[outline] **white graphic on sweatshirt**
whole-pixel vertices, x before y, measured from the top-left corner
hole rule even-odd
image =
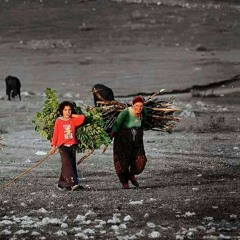
[[[64,139],[72,139],[73,137],[71,126],[70,124],[65,124],[67,125],[63,125],[64,133]]]

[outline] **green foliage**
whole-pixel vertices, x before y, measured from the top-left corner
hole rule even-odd
[[[77,152],[84,152],[85,150],[89,150],[98,149],[103,145],[107,145],[111,142],[109,137],[103,128],[104,123],[102,118],[102,114],[99,108],[91,108],[87,107],[85,112],[84,113],[84,114],[87,119],[87,124],[77,129],[77,131],[76,135],[79,143],[77,147]]]
[[[56,119],[58,115],[58,107],[59,105],[56,93],[57,93],[56,90],[53,90],[49,88],[47,88],[45,94],[46,94],[45,98],[46,98],[42,111],[43,112],[38,112],[36,113],[32,122],[35,127],[35,131],[37,131],[43,139],[51,140],[53,134],[54,124]]]
[[[76,136],[78,141],[77,150],[78,153],[96,149],[98,149],[103,145],[107,145],[110,143],[110,139],[108,135],[103,128],[104,124],[102,117],[102,114],[99,108],[94,108],[86,107],[84,112],[81,107],[74,104],[74,112],[77,114],[84,114],[86,118],[86,123],[82,126],[77,129]],[[40,136],[48,140],[51,140],[53,134],[54,126],[55,121],[58,116],[58,111],[59,103],[56,94],[56,90],[52,90],[48,87],[46,90],[46,99],[43,107],[42,112],[38,112],[36,113],[32,122],[35,126],[35,130],[40,134]]]

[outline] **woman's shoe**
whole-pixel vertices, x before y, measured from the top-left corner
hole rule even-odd
[[[129,184],[127,183],[123,183],[122,185],[123,189],[129,189]]]
[[[136,177],[133,175],[131,175],[129,179],[134,186],[139,187],[139,183],[137,181]]]

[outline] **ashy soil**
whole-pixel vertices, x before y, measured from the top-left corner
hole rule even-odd
[[[240,172],[239,158],[240,154],[239,137],[240,128],[239,81],[211,88],[200,88],[205,91],[189,92],[178,94],[163,94],[158,98],[167,99],[172,98],[174,105],[181,110],[176,114],[180,119],[172,134],[154,131],[146,131],[144,137],[145,149],[148,160],[146,168],[138,178],[140,188],[122,189],[115,173],[112,158],[112,145],[109,146],[104,154],[98,149],[78,166],[81,184],[86,189],[77,192],[59,191],[56,187],[61,167],[59,153],[55,154],[5,188],[1,187],[40,161],[45,159],[50,149],[50,144],[35,132],[31,121],[35,113],[42,109],[45,87],[57,89],[60,98],[73,100],[80,104],[93,105],[91,90],[93,84],[99,82],[111,87],[119,101],[126,102],[130,95],[140,92],[148,94],[163,88],[168,92],[190,88],[194,85],[204,86],[234,77],[240,73],[239,56],[239,4],[234,1],[180,1],[137,3],[99,1],[46,1],[5,1],[0,3],[0,21],[1,75],[3,80],[7,75],[17,75],[22,83],[22,100],[6,101],[4,80],[0,82],[0,149],[0,239],[181,239],[240,239],[240,218],[239,195]],[[85,154],[77,154],[79,159]]]

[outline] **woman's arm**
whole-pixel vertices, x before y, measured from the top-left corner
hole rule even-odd
[[[113,126],[112,131],[110,135],[112,137],[114,137],[114,134],[119,131],[119,130],[123,124],[127,117],[129,112],[128,109],[125,109],[121,112],[120,113],[115,121],[115,122]]]

